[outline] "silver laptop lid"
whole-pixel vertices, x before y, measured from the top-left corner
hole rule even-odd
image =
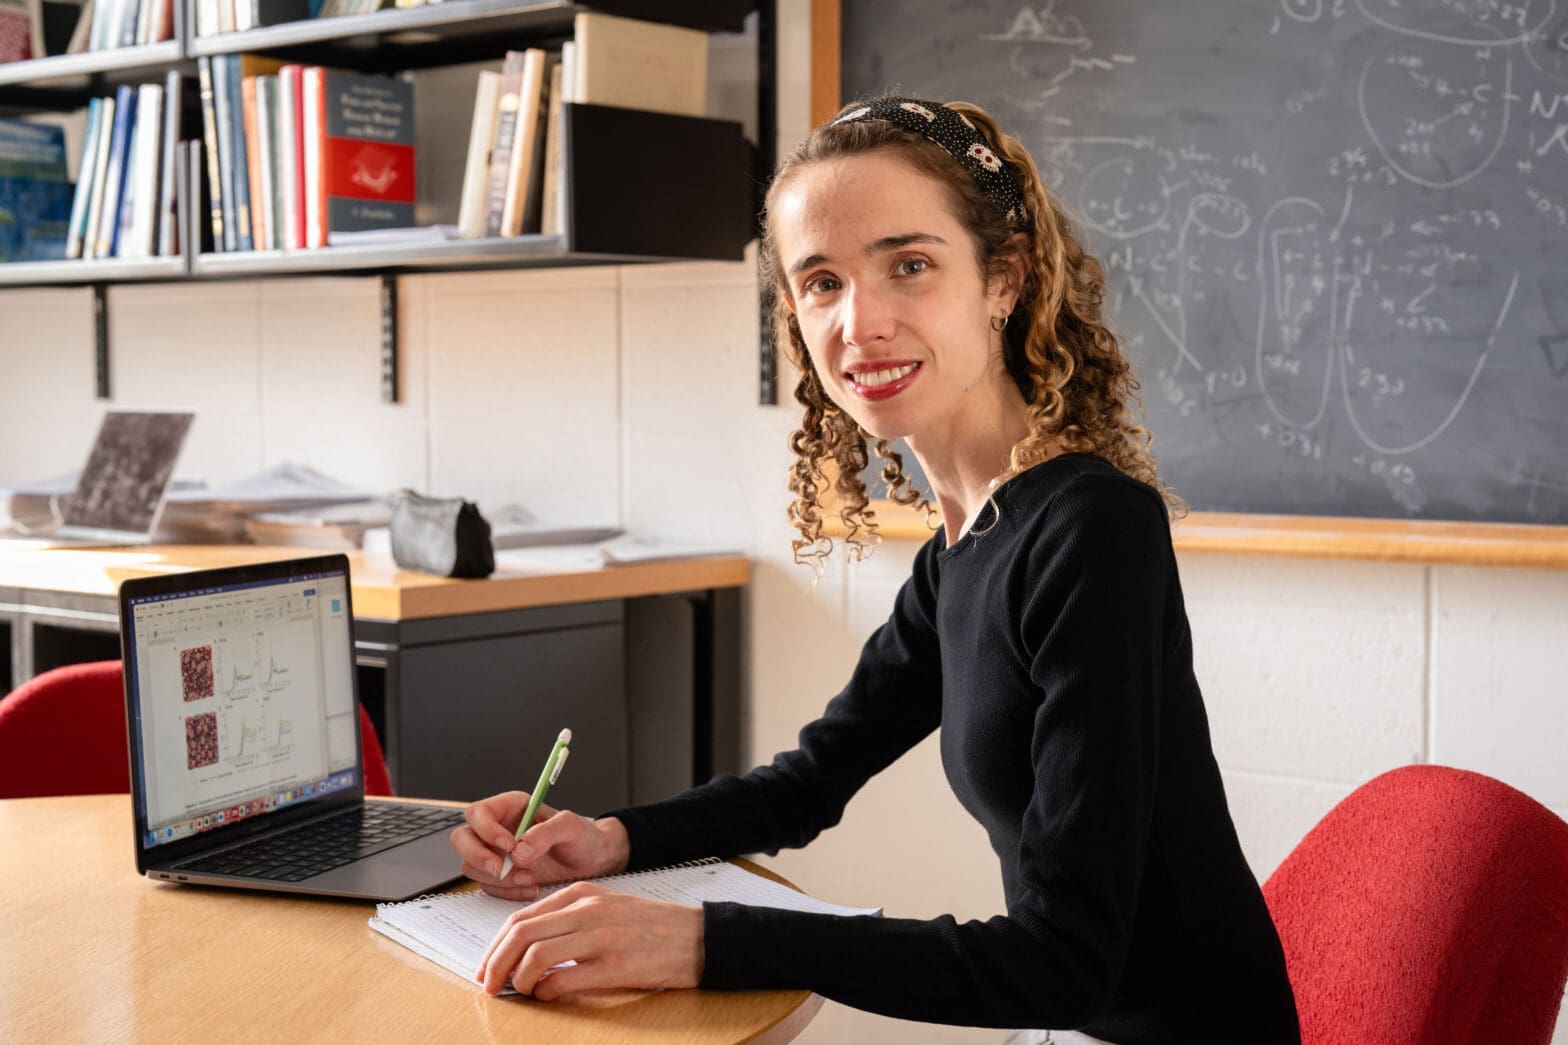
[[[62,524],[74,532],[147,538],[157,524],[178,457],[194,417],[193,413],[112,411],[105,414],[73,495],[63,501]]]
[[[173,858],[363,796],[348,564],[342,555],[227,569],[133,579],[121,584],[121,624],[139,871],[149,858]]]

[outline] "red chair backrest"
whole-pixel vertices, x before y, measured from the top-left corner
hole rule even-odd
[[[130,788],[122,668],[119,660],[60,667],[31,679],[0,700],[0,798],[128,792]],[[367,795],[391,796],[392,792],[384,754],[363,705],[359,713]]]
[[[1299,1011],[1304,1045],[1427,1045],[1493,1042],[1549,1043],[1568,975],[1568,825],[1537,801],[1487,776],[1442,766],[1417,765],[1386,772],[1351,793],[1313,828],[1264,885],[1263,892],[1280,934]]]

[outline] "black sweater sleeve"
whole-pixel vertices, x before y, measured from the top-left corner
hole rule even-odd
[[[1081,476],[1062,489],[1016,556],[1009,577],[1014,605],[993,607],[998,618],[972,626],[1010,628],[1034,702],[1031,756],[1034,778],[1014,855],[1003,853],[1005,879],[1012,881],[1006,914],[979,921],[842,918],[721,904],[705,909],[706,987],[803,987],[858,1008],[914,1020],[1008,1027],[1079,1027],[1103,1012],[1116,988],[1129,947],[1151,822],[1157,761],[1163,613],[1173,563],[1163,506],[1147,490],[1121,477]]]
[[[871,778],[937,728],[941,713],[941,671],[934,617],[936,595],[933,544],[929,543],[918,552],[914,572],[900,589],[891,618],[867,640],[847,687],[829,702],[822,716],[801,729],[798,749],[776,755],[772,763],[739,776],[722,774],[700,786],[665,801],[601,814],[620,818],[628,831],[631,870],[660,866],[709,855],[729,856],[804,846],[824,830],[837,824],[849,799]]]

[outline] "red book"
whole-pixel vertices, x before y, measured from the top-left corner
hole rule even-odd
[[[313,67],[304,72],[306,137],[305,148],[307,191],[307,230],[309,246],[326,245],[331,232],[414,226],[415,152],[413,141],[413,93],[411,84],[387,78]]]

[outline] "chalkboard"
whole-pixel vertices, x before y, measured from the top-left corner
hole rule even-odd
[[[1024,5],[1004,0],[846,0],[842,6],[842,92],[845,99],[887,90],[980,103],[1023,140],[1109,274],[1107,310],[1137,368],[1161,474],[1198,510],[1545,523],[1568,523],[1568,3],[1488,0],[1072,0]]]

